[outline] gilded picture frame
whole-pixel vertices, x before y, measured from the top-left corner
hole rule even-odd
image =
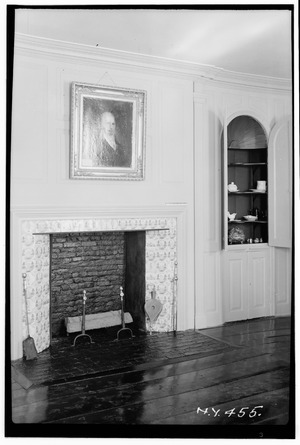
[[[145,167],[145,138],[146,116],[146,91],[73,82],[71,88],[71,144],[70,167],[70,179],[77,179],[135,180],[143,180]]]

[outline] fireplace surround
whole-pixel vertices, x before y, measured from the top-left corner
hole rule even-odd
[[[180,307],[180,272],[177,286],[178,269],[180,271],[180,260],[183,256],[183,240],[181,235],[179,244],[178,229],[184,232],[185,220],[185,206],[181,205],[157,209],[131,209],[130,213],[126,210],[119,209],[118,216],[113,210],[98,212],[91,210],[76,210],[68,209],[52,211],[48,209],[33,209],[26,211],[15,210],[12,214],[11,295],[11,325],[12,359],[20,358],[22,354],[22,341],[27,335],[24,297],[22,293],[22,274],[27,273],[27,293],[30,334],[34,339],[38,353],[44,350],[50,346],[50,321],[49,317],[50,301],[49,287],[50,279],[50,235],[56,233],[97,232],[121,231],[128,232],[145,231],[146,237],[145,268],[145,301],[151,297],[151,292],[155,289],[157,297],[163,305],[163,310],[153,326],[153,331],[166,332],[178,329],[178,307]],[[151,327],[146,319],[146,330]]]

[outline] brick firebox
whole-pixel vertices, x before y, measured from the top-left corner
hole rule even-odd
[[[102,232],[100,233],[85,233],[55,234],[51,236],[50,243],[51,272],[50,279],[50,293],[51,333],[53,337],[65,334],[64,318],[81,315],[82,309],[82,298],[83,290],[87,291],[86,314],[92,314],[120,310],[120,304],[119,289],[125,285],[125,234],[121,232]]]
[[[87,298],[86,305],[86,314],[97,314],[121,309],[120,286],[125,290],[125,308],[132,315],[135,326],[145,331],[145,314],[144,310],[145,298],[145,232],[139,232],[108,232],[57,234],[51,235],[50,244],[50,265],[51,269],[50,280],[50,300],[51,336],[54,337],[65,334],[65,317],[71,317],[81,315],[82,311],[82,304],[83,290],[85,290]]]

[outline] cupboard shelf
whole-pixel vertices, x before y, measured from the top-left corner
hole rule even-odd
[[[228,224],[266,224],[269,222],[267,221],[258,220],[254,221],[235,220],[231,221],[228,221]]]
[[[233,244],[232,239],[244,239],[243,245],[257,238],[267,245],[268,241],[268,191],[262,192],[257,189],[258,181],[267,181],[268,171],[268,140],[265,132],[261,124],[255,119],[248,115],[239,115],[228,122],[224,135],[224,141],[223,145],[224,149],[223,163],[224,173],[224,213],[223,217],[224,239],[225,249]],[[260,220],[252,221],[247,221],[242,219],[242,215],[259,215]],[[228,213],[231,214],[235,213],[240,220],[228,220]],[[228,190],[228,185],[232,183],[236,185],[238,190],[234,191]]]
[[[251,191],[240,191],[232,192],[228,191],[228,195],[263,195],[261,196],[267,195],[267,192]]]
[[[227,165],[230,167],[249,167],[254,166],[252,167],[261,166],[265,166],[268,164],[265,162],[252,162],[244,163],[238,162],[240,163],[231,163]]]
[[[266,147],[249,147],[251,148],[247,147],[248,148],[240,147],[228,147],[228,150],[240,150],[238,151],[243,150],[265,150],[268,148]]]

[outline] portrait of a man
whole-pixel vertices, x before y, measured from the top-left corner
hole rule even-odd
[[[143,179],[144,149],[144,105],[145,101],[144,92],[130,92],[117,89],[112,89],[82,84],[73,84],[73,118],[72,122],[73,128],[72,151],[71,178],[77,177],[113,179]]]
[[[95,138],[95,143],[92,149],[92,158],[93,166],[118,167],[130,166],[129,162],[128,155],[125,150],[117,140],[116,137],[116,124],[114,115],[110,112],[104,112],[100,118],[100,127],[99,136]]]

